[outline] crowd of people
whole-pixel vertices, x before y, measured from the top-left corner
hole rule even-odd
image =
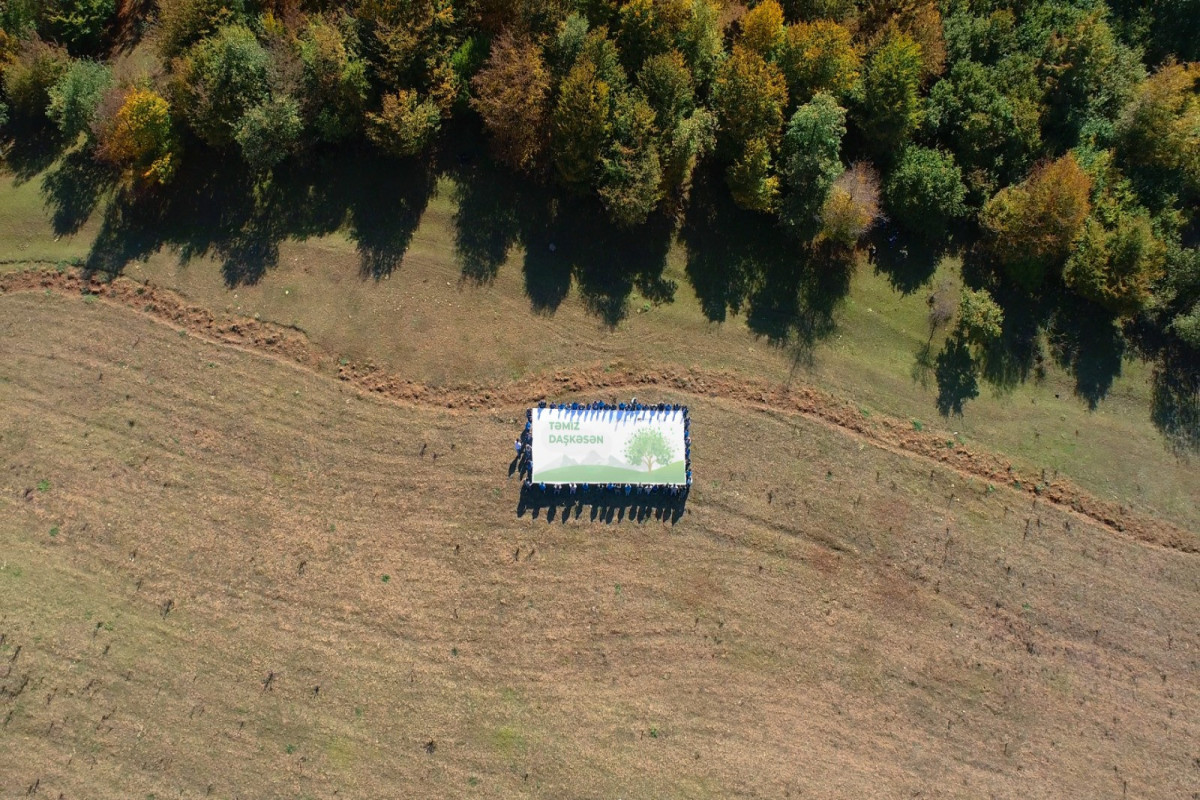
[[[683,415],[685,454],[685,485],[669,484],[589,483],[549,483],[533,481],[533,444],[532,439],[533,409],[527,409],[525,426],[514,444],[518,471],[523,480],[523,486],[526,491],[536,490],[544,494],[570,496],[600,492],[631,497],[681,499],[686,498],[692,483],[690,421],[687,406],[668,403],[649,404],[641,403],[634,396],[629,403],[600,401],[561,403],[550,403],[539,401],[537,409],[575,412],[604,411],[628,412],[679,413]]]

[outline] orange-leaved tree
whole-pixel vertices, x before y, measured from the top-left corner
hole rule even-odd
[[[110,117],[102,116],[96,121],[97,155],[102,159],[127,170],[135,183],[148,186],[170,182],[179,164],[179,147],[172,123],[169,104],[165,98],[150,89],[136,88],[128,91],[116,112]]]
[[[538,46],[526,37],[505,30],[493,43],[485,66],[472,80],[473,95],[470,105],[483,119],[498,158],[512,168],[523,171],[532,171],[538,163],[547,141],[550,76]]]
[[[1048,275],[1058,274],[1090,212],[1091,178],[1069,152],[1058,160],[1038,165],[1024,182],[1003,189],[987,202],[980,217],[988,236],[987,248],[1012,280],[1028,291],[1037,291]]]

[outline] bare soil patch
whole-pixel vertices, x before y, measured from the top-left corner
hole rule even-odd
[[[866,416],[860,408],[812,387],[797,385],[782,386],[729,373],[718,373],[695,369],[648,369],[609,365],[561,371],[494,385],[470,384],[434,387],[387,372],[370,363],[358,363],[320,351],[301,332],[268,322],[217,314],[207,308],[189,303],[172,291],[123,279],[107,282],[95,282],[72,272],[30,271],[0,275],[0,293],[41,290],[88,294],[118,303],[212,340],[266,353],[318,371],[335,368],[339,379],[361,389],[396,401],[454,408],[478,409],[571,395],[592,396],[623,394],[650,387],[693,395],[734,400],[749,406],[807,415],[884,447],[930,459],[995,486],[1004,484],[1048,503],[1066,507],[1118,532],[1146,542],[1196,553],[1200,537],[1169,522],[1140,515],[1123,504],[1098,499],[1056,474],[1030,475],[1013,466],[1012,460],[963,447],[945,429],[915,430],[911,422],[878,415]]]
[[[786,393],[716,374],[595,367],[501,386],[433,389],[316,352],[297,331],[215,316],[156,290],[123,281],[91,288],[60,275],[5,277],[0,305],[0,737],[0,794],[55,797],[234,796],[739,797],[827,796],[1186,797],[1196,784],[1200,591],[1190,534],[1115,508],[1111,520],[1045,485],[1038,494],[993,458],[937,444],[938,435],[860,413],[811,389]],[[624,518],[605,525],[577,507],[555,517],[516,515],[517,484],[506,476],[511,441],[527,397],[631,393],[692,405],[699,482],[679,523]]]

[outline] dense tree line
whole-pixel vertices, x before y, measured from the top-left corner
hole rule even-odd
[[[595,200],[615,226],[631,229],[686,213],[701,169],[719,176],[734,205],[790,238],[798,252],[822,250],[845,258],[887,219],[882,246],[961,249],[968,283],[954,346],[978,363],[1011,326],[1004,312],[1059,296],[1106,315],[1148,346],[1194,359],[1200,351],[1200,259],[1196,248],[1200,169],[1200,8],[1198,0],[798,0],[457,0],[162,0],[140,4],[113,0],[0,1],[3,118],[10,138],[55,132],[121,171],[130,192],[168,191],[179,166],[198,148],[237,155],[251,172],[267,174],[322,147],[370,147],[398,157],[423,157],[451,120],[479,120],[495,159],[523,179]],[[160,62],[149,78],[130,81],[116,75],[113,56],[140,38]]]

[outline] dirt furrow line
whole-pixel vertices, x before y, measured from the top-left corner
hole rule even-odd
[[[715,398],[766,410],[800,414],[897,453],[924,458],[997,486],[1005,486],[1041,501],[1070,510],[1136,541],[1189,553],[1200,551],[1198,536],[1168,522],[1144,516],[1121,504],[1097,498],[1064,479],[1023,473],[1001,455],[968,449],[949,438],[947,432],[914,430],[910,422],[881,415],[864,415],[855,405],[810,386],[780,386],[747,376],[686,369],[600,365],[528,377],[500,385],[461,385],[437,388],[396,375],[370,363],[347,362],[319,349],[300,331],[260,320],[214,314],[210,309],[191,304],[173,291],[123,278],[99,283],[75,271],[29,270],[0,275],[0,295],[22,292],[49,291],[67,294],[91,294],[214,342],[246,349],[327,374],[335,370],[337,378],[366,393],[399,402],[469,411],[583,395],[589,398],[652,390]]]

